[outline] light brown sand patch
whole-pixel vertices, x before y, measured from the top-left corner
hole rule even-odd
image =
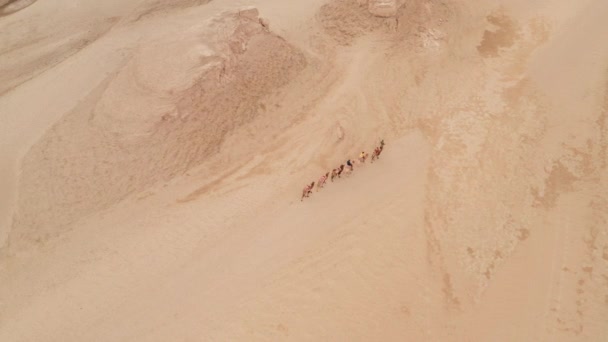
[[[35,3],[38,0],[0,0],[0,17],[8,15],[22,10]]]
[[[515,22],[504,12],[500,12],[487,16],[487,21],[496,27],[494,31],[489,30],[485,30],[480,44],[477,48],[480,54],[484,57],[498,57],[502,49],[508,48],[514,45],[516,40],[518,37],[518,28]]]
[[[132,22],[136,22],[154,15],[165,15],[172,11],[182,10],[186,8],[204,5],[208,3],[213,0],[183,0],[173,1],[170,3],[160,0],[156,0],[154,1],[144,2],[142,6],[137,9],[137,14],[133,15]]]

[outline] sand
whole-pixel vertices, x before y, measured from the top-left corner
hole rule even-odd
[[[607,2],[600,0],[568,1],[564,0],[504,1],[277,0],[81,1],[0,1],[0,322],[0,341],[603,341],[608,340],[608,50]],[[300,202],[301,188],[363,150],[370,152],[383,138],[387,144],[378,162],[356,165],[354,171]]]

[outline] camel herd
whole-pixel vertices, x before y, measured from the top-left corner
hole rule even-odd
[[[342,175],[349,176],[354,170],[354,165],[357,163],[365,163],[369,155],[364,151],[362,151],[359,156],[357,160],[353,159],[347,159],[346,166],[343,164],[329,172],[322,175],[316,183],[317,191],[318,191],[324,187],[328,178],[329,178],[332,183],[336,177],[341,179]],[[374,148],[371,158],[371,163],[378,159],[382,151],[385,144],[383,139],[381,140],[380,145]],[[304,187],[302,193],[301,202],[305,198],[309,197],[315,187],[315,183],[314,181]]]

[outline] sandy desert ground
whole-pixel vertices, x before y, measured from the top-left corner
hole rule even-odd
[[[608,1],[602,0],[103,0],[0,0],[0,303],[0,341],[608,341]],[[299,201],[302,187],[363,150],[370,151],[383,138],[387,144],[378,163],[357,165],[354,173]]]

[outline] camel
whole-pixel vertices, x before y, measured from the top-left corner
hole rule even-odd
[[[349,159],[346,163],[350,170],[350,172],[354,171],[354,164],[357,162],[354,160]]]
[[[329,172],[328,172],[320,178],[317,183],[317,191],[319,191],[325,185],[326,181],[329,176]]]
[[[305,197],[309,197],[309,196],[312,192],[312,190],[314,187],[315,182],[313,181],[310,185],[306,185],[303,190],[301,200],[302,202]]]
[[[344,168],[344,174],[345,176],[349,176],[353,173],[354,169],[354,164],[355,166],[356,161],[352,160],[350,160],[350,164],[348,168]]]
[[[382,140],[379,147],[376,147],[372,156],[371,160],[372,162],[377,159],[379,159],[379,157],[383,150],[384,144],[385,146],[384,140]]]
[[[339,170],[340,172],[339,168],[335,168],[337,169],[333,169],[331,175],[331,179],[330,177],[331,182],[333,182],[335,177],[339,176]]]
[[[372,164],[374,161],[374,160],[378,159],[381,152],[381,148],[380,147],[376,147],[372,155],[371,160]]]
[[[363,151],[359,156],[359,162],[361,163],[365,163],[366,158],[367,160],[368,154]]]
[[[338,178],[340,178],[342,173],[343,173],[344,169],[344,164],[341,164],[339,168],[336,170],[338,171],[337,174]]]

